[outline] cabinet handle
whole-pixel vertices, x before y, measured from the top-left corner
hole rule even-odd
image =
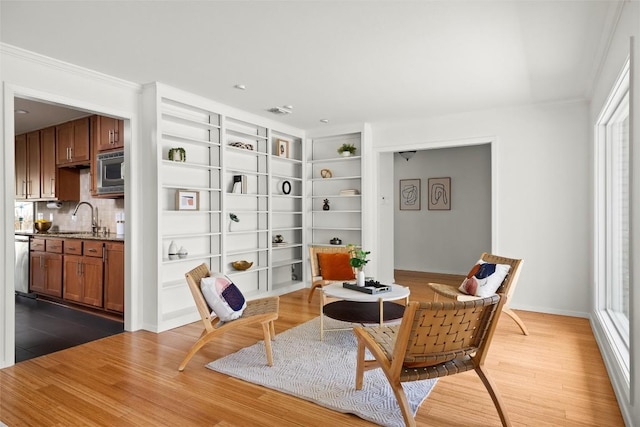
[[[113,131],[114,135],[114,143],[118,142],[119,140],[119,132],[115,130]]]
[[[70,160],[69,149],[69,147],[66,147],[66,159],[69,160]]]
[[[73,160],[73,148],[71,147],[69,147],[69,160]]]
[[[25,180],[23,180],[23,190],[22,195],[26,197],[27,193],[27,181]]]
[[[114,142],[114,132],[113,130],[109,130],[108,134],[109,136],[109,143],[111,146]]]

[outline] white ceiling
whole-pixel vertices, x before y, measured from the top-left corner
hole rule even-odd
[[[396,120],[488,108],[589,98],[591,86],[615,23],[619,2],[586,0],[434,1],[14,1],[1,0],[0,5],[0,41],[140,84],[156,80],[256,114],[260,114],[303,129],[321,127],[320,119],[327,118],[334,124]],[[294,114],[275,117],[268,108],[292,104]],[[247,88],[244,92],[233,87],[243,83]]]

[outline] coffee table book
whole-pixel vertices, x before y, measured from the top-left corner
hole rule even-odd
[[[383,285],[378,283],[366,284],[363,286],[357,286],[357,284],[346,282],[344,282],[342,287],[357,291],[369,294],[376,294],[388,292],[391,290],[391,287],[387,285]]]

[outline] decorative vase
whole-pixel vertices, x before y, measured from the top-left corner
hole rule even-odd
[[[177,259],[178,257],[178,248],[176,243],[174,242],[176,241],[171,241],[171,242],[168,249],[168,255],[169,259]]]
[[[365,274],[363,269],[357,269],[356,278],[356,282],[357,286],[365,287]]]

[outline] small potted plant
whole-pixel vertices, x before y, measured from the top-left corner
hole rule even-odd
[[[230,233],[232,231],[231,227],[234,222],[238,223],[240,221],[238,217],[235,213],[229,213],[229,220],[230,218],[229,225],[229,229]]]
[[[352,244],[348,244],[347,247],[351,256],[350,260],[350,264],[356,271],[356,278],[358,286],[364,286],[365,279],[364,268],[368,261],[367,256],[372,252],[361,250],[363,249]]]
[[[171,148],[168,153],[168,156],[169,160],[180,162],[185,162],[186,160],[186,152],[184,148],[180,147],[176,148]]]
[[[355,145],[345,143],[340,146],[337,150],[337,152],[343,156],[350,156],[356,153],[356,149]]]

